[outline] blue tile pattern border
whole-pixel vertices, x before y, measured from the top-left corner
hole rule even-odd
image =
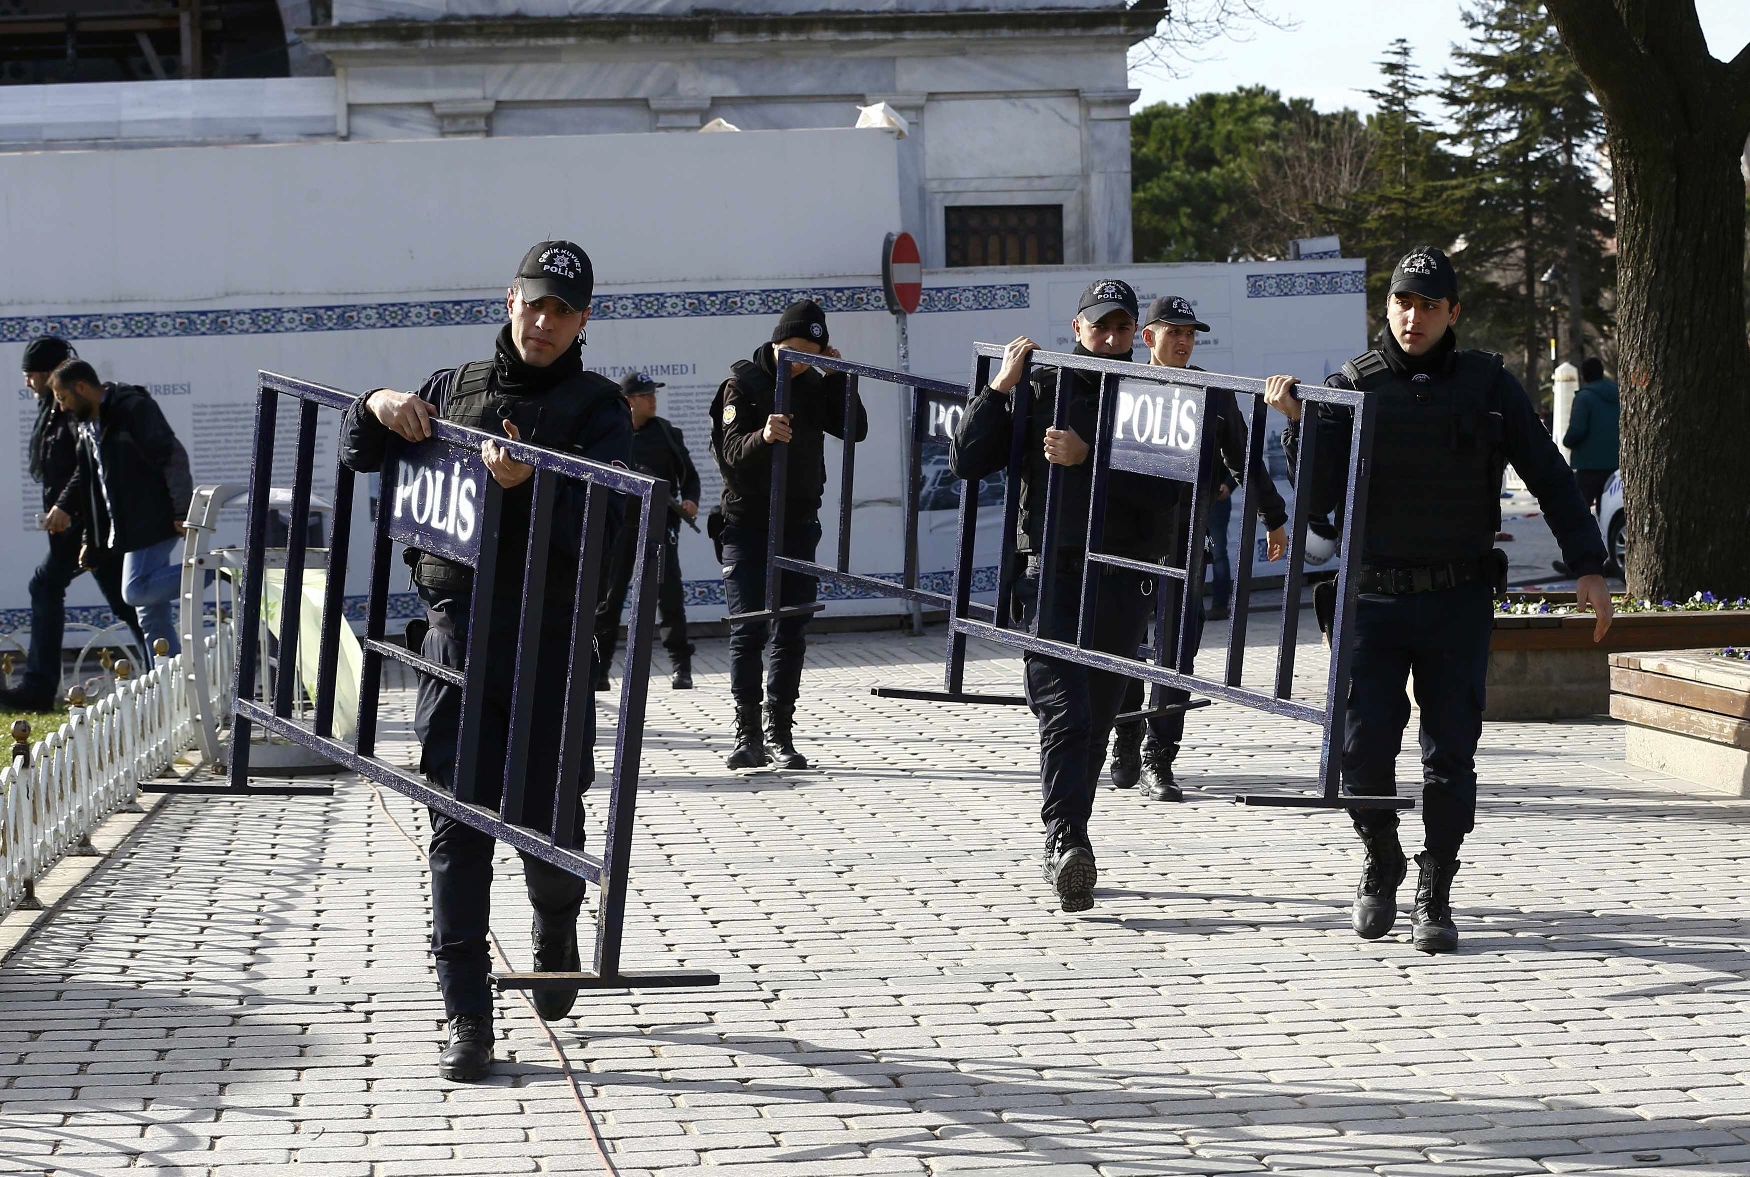
[[[364,330],[495,325],[506,320],[502,300],[492,298],[257,308],[0,317],[0,343],[24,342],[45,333],[77,341],[242,336]],[[735,316],[776,315],[793,300],[813,297],[829,312],[886,311],[881,289],[878,285],[711,291],[607,294],[595,300],[592,321]],[[926,289],[919,311],[925,313],[1029,308],[1030,286],[1015,284]]]
[[[726,605],[726,597],[721,579],[687,581],[683,583],[685,604],[695,606]],[[66,624],[104,628],[115,624],[115,617],[107,606],[73,606],[65,609]],[[417,593],[394,593],[389,596],[387,614],[390,620],[403,620],[424,615],[424,610]],[[883,599],[880,594],[865,588],[826,583],[819,594],[822,601],[841,601]],[[28,608],[0,609],[0,636],[28,631],[32,617]],[[951,572],[943,571],[920,575],[920,588],[945,594],[951,590]],[[987,593],[995,590],[998,569],[992,566],[974,570],[973,593]],[[364,622],[366,597],[360,595],[346,597],[345,609],[348,619],[360,623]],[[898,584],[901,580],[901,573],[874,574],[876,578]]]
[[[1366,275],[1361,269],[1336,271],[1247,274],[1246,279],[1246,295],[1247,299],[1292,296],[1338,294],[1366,294]]]

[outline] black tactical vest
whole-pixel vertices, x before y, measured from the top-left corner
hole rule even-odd
[[[620,395],[619,385],[598,373],[584,370],[539,395],[512,395],[497,391],[493,360],[467,364],[457,370],[442,415],[444,420],[503,437],[502,423],[508,421],[517,426],[522,441],[561,451],[575,448],[601,397]],[[414,566],[414,579],[421,585],[435,590],[465,593],[471,584],[472,570],[467,566],[421,551]],[[526,544],[528,503],[532,481],[506,493],[499,532],[500,541],[511,544],[520,553]],[[506,576],[520,572],[520,560],[505,566],[502,549],[500,565]]]
[[[1485,351],[1457,350],[1446,373],[1422,381],[1396,375],[1376,351],[1347,362],[1342,369],[1359,390],[1373,394],[1376,412],[1369,487],[1364,562],[1402,565],[1431,565],[1480,559],[1490,552],[1500,524],[1500,481],[1504,466],[1504,427],[1494,390],[1503,364],[1500,356]]]

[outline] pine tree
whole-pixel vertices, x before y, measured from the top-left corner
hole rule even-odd
[[[1380,88],[1367,91],[1379,106],[1367,122],[1374,141],[1371,183],[1343,206],[1325,209],[1342,240],[1345,254],[1365,256],[1368,263],[1368,303],[1371,314],[1382,316],[1391,273],[1402,255],[1425,243],[1445,248],[1459,235],[1461,207],[1455,182],[1457,162],[1416,105],[1427,86],[1414,65],[1407,40],[1396,39],[1379,65],[1386,78]]]
[[[1459,67],[1446,75],[1443,97],[1452,114],[1453,140],[1467,152],[1457,191],[1463,202],[1466,247],[1462,254],[1468,342],[1503,347],[1528,389],[1537,394],[1545,340],[1566,330],[1569,356],[1577,366],[1585,348],[1584,311],[1589,306],[1597,318],[1598,298],[1610,275],[1603,247],[1612,230],[1588,166],[1598,155],[1602,119],[1585,81],[1537,0],[1478,0],[1463,13],[1473,40],[1454,54]]]

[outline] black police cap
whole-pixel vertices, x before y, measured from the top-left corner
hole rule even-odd
[[[525,300],[534,301],[544,297],[557,297],[576,311],[588,309],[593,293],[593,266],[589,257],[580,247],[569,241],[554,240],[539,242],[527,252],[517,272],[517,281]]]
[[[1133,320],[1138,317],[1139,307],[1137,296],[1130,284],[1116,279],[1101,279],[1090,284],[1083,292],[1078,307],[1078,317],[1090,324],[1096,324],[1108,314],[1120,310],[1127,312]]]
[[[622,396],[629,397],[656,390],[666,385],[662,382],[657,382],[651,379],[647,374],[640,372],[631,372],[622,377],[620,381],[621,392]]]
[[[1189,300],[1179,296],[1159,296],[1151,301],[1147,314],[1142,321],[1143,326],[1164,323],[1170,325],[1190,325],[1201,331],[1209,331],[1210,327],[1199,319]]]
[[[1432,246],[1420,246],[1403,256],[1394,270],[1389,291],[1390,295],[1409,292],[1434,301],[1445,299],[1456,301],[1458,296],[1458,284],[1455,270],[1444,251]]]

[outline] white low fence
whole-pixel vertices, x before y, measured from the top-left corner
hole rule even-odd
[[[134,801],[140,784],[159,775],[196,742],[199,726],[187,651],[174,657],[156,659],[157,665],[140,678],[116,678],[113,690],[91,705],[71,708],[67,722],[31,747],[28,763],[14,762],[0,772],[0,915],[35,903],[32,884],[65,854],[88,844],[91,831],[112,813]],[[233,661],[234,633],[226,618],[202,639],[209,666],[228,670]],[[215,696],[231,690],[231,674],[222,672],[209,677]]]

